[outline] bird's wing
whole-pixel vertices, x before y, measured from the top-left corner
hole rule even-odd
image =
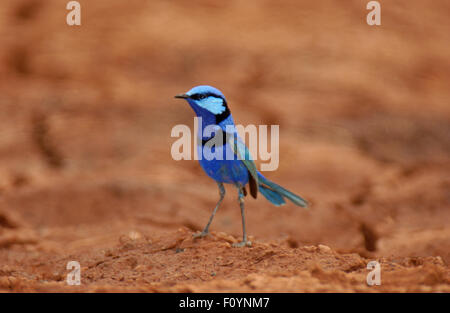
[[[231,148],[234,153],[243,163],[247,169],[249,174],[249,182],[250,192],[252,196],[256,199],[257,198],[258,188],[259,184],[258,179],[257,169],[248,149],[244,143],[236,136],[230,134],[228,137],[231,142],[229,142]]]

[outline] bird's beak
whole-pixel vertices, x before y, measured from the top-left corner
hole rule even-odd
[[[186,99],[190,97],[186,94],[179,94],[174,96],[176,97],[174,98],[177,98]]]

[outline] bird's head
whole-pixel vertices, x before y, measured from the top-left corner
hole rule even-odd
[[[187,100],[191,107],[193,108],[197,115],[208,119],[214,116],[216,124],[227,118],[230,114],[225,97],[219,89],[210,86],[202,85],[201,86],[197,86],[185,93],[176,95],[175,98],[179,98]]]

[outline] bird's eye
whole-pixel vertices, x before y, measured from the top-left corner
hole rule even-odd
[[[191,96],[192,99],[197,100],[201,100],[206,98],[207,96],[203,94],[195,94]]]

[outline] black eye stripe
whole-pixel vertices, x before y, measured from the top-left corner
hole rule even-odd
[[[213,97],[218,98],[223,100],[223,104],[225,107],[225,111],[222,112],[222,113],[215,116],[216,120],[216,124],[218,124],[230,116],[230,114],[231,114],[226,101],[223,97],[212,93],[207,93],[203,94],[194,94],[188,97],[196,101],[204,99],[208,97]]]
[[[200,100],[204,99],[208,97],[212,97],[219,98],[225,101],[221,96],[215,94],[209,93],[205,93],[207,94],[194,94],[190,96],[191,99],[196,100]]]
[[[190,98],[194,100],[200,100],[205,98],[205,96],[201,94],[193,94],[195,95],[191,95]]]

